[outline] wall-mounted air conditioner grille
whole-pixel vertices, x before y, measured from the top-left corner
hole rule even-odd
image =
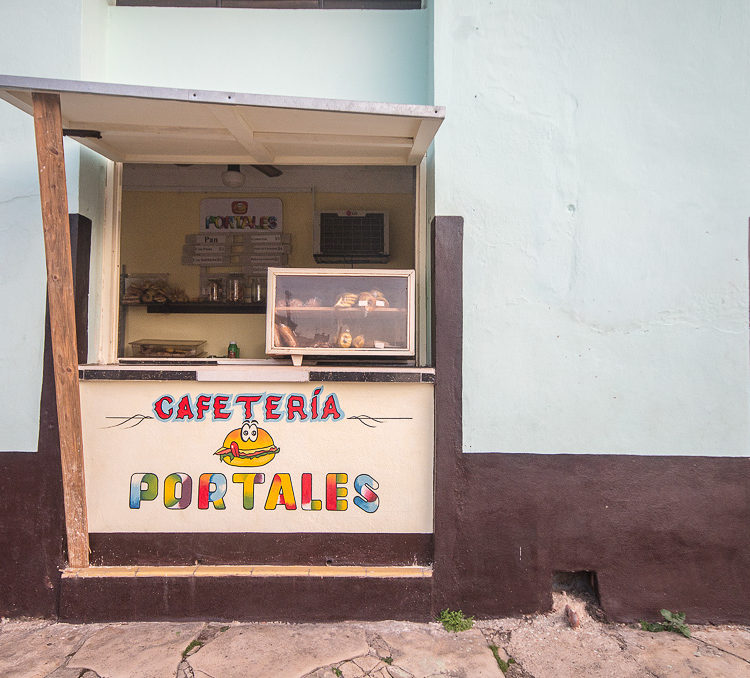
[[[319,212],[315,225],[314,242],[314,253],[316,261],[332,263],[337,262],[355,262],[362,263],[387,261],[389,253],[388,232],[388,214],[384,212],[341,210],[342,211]]]

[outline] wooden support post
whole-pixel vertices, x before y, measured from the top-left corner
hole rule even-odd
[[[78,374],[74,297],[70,244],[61,112],[59,94],[33,93],[33,106],[46,260],[48,297],[55,381],[69,565],[73,567],[87,567],[89,563],[89,548],[84,473],[80,398]]]

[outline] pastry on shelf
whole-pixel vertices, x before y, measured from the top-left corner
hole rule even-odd
[[[297,347],[298,343],[296,335],[293,330],[286,325],[281,323],[275,323],[275,333],[277,329],[281,346],[292,347]]]
[[[368,292],[363,292],[359,295],[357,303],[358,307],[367,309],[368,310],[375,308],[376,304],[376,297],[372,293]]]
[[[132,284],[128,290],[128,295],[131,296],[136,293],[140,302],[145,304],[152,303],[182,302],[188,301],[188,297],[184,290],[180,288],[170,286],[165,282],[160,281],[156,282],[147,282],[137,286]]]
[[[358,299],[359,295],[353,293],[347,292],[340,295],[335,303],[335,307],[340,308],[349,308],[355,305]]]
[[[339,334],[337,342],[340,348],[350,348],[352,345],[352,334],[348,328],[343,328]]]
[[[384,307],[389,307],[390,303],[380,290],[372,289],[369,294],[373,296],[375,300],[375,307],[383,308]]]

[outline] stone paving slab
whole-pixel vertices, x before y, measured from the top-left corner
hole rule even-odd
[[[746,627],[725,627],[723,628],[706,628],[693,631],[692,637],[705,643],[742,658],[750,663],[750,630]]]
[[[455,634],[445,631],[438,623],[380,622],[346,622],[338,624],[236,623],[123,623],[80,625],[60,624],[43,621],[0,621],[0,678],[479,678],[504,676],[489,647],[494,644],[510,678],[750,678],[750,626],[691,626],[692,639],[668,632],[648,633],[633,624],[605,624],[588,615],[585,603],[553,594],[555,607],[550,613],[519,618],[478,621],[472,630]],[[574,607],[581,624],[572,629],[565,616],[564,605]]]
[[[4,678],[44,678],[65,663],[69,654],[73,653],[91,631],[92,627],[81,625],[58,624],[42,621],[24,622],[5,623],[0,626],[0,675]]]
[[[364,631],[347,624],[269,624],[234,625],[187,659],[196,676],[210,676],[218,678],[273,678],[302,676],[325,666],[341,662],[368,653],[369,649]]]
[[[190,623],[144,622],[111,624],[93,633],[69,661],[68,667],[92,670],[102,678],[164,678],[176,676],[177,669],[182,659],[182,654],[206,625],[202,623]]]
[[[394,666],[412,676],[442,676],[476,678],[498,678],[502,675],[481,631],[473,629],[458,633],[447,632],[438,624],[408,624],[401,628],[384,629],[380,631],[380,637],[391,649]]]
[[[664,632],[650,633],[634,629],[623,629],[622,636],[626,641],[629,652],[637,663],[647,671],[645,675],[668,676],[690,676],[690,678],[750,678],[750,663],[693,638],[686,638],[677,634]]]

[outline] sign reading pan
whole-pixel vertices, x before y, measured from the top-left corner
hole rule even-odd
[[[271,532],[432,533],[433,435],[433,385],[419,383],[310,385],[303,391],[284,391],[283,384],[231,382],[232,393],[226,383],[189,383],[190,388],[174,390],[164,382],[81,382],[87,499],[90,532]]]

